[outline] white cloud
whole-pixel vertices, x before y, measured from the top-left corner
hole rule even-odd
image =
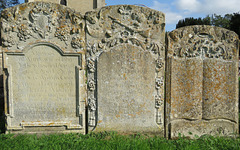
[[[199,9],[199,6],[202,4],[197,0],[176,0],[174,4],[175,4],[178,9],[190,12],[193,12]]]
[[[154,2],[153,0],[153,6],[151,8],[158,10],[164,13],[166,17],[166,24],[177,24],[175,23],[181,19],[183,19],[183,16],[180,14],[176,12],[172,11],[172,9],[171,9],[169,4],[167,4],[161,3],[155,0]]]
[[[161,11],[166,14],[166,30],[168,31],[173,30],[178,21],[187,17],[204,17],[207,15],[215,14],[222,15],[228,14],[235,13],[240,11],[240,0],[170,0],[166,3],[162,3],[158,2],[161,0],[155,0],[153,1],[153,5],[151,8]]]
[[[206,15],[215,13],[221,15],[223,15],[229,13],[239,12],[240,10],[240,0],[175,0],[175,2],[174,3],[179,10],[182,11],[188,12],[189,14],[194,13],[199,13],[204,14]]]

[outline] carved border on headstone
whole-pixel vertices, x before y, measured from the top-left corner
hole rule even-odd
[[[87,57],[88,79],[88,96],[89,120],[88,125],[91,127],[95,127],[97,122],[96,118],[97,112],[97,90],[96,67],[98,59],[102,52],[107,52],[121,44],[130,44],[138,47],[145,51],[149,51],[152,55],[155,60],[156,64],[155,75],[156,80],[155,87],[156,90],[155,95],[156,122],[159,125],[163,125],[164,121],[164,83],[165,47],[165,39],[158,39],[165,36],[165,17],[163,13],[147,8],[140,7],[136,6],[126,5],[119,5],[113,6],[104,7],[98,11],[87,12],[86,15],[87,45]],[[87,37],[91,37],[90,39]]]
[[[24,46],[30,43],[33,43],[37,40],[49,41],[57,43],[66,51],[75,52],[84,52],[85,44],[85,32],[84,30],[85,26],[85,22],[82,15],[69,8],[59,4],[42,2],[33,2],[31,3],[25,3],[14,7],[8,8],[2,11],[1,16],[1,24],[2,42],[3,48],[7,48],[9,50],[22,51],[24,48]]]
[[[26,46],[23,51],[19,52],[5,51],[3,53],[3,61],[4,59],[3,69],[5,73],[4,76],[4,93],[5,108],[7,111],[5,115],[6,115],[7,130],[10,131],[17,131],[24,130],[26,126],[27,127],[53,127],[66,126],[67,131],[68,130],[82,130],[84,134],[85,132],[85,100],[84,100],[86,96],[85,92],[86,92],[85,86],[80,86],[80,84],[84,83],[85,77],[84,69],[82,61],[83,61],[82,54],[76,53],[64,53],[64,52],[61,48],[56,45],[52,43],[46,42],[38,42]],[[44,45],[52,47],[56,50],[63,56],[73,56],[78,57],[79,63],[78,61],[78,65],[75,66],[76,80],[76,115],[79,119],[79,124],[72,124],[71,122],[63,121],[50,121],[24,122],[20,122],[19,126],[12,126],[11,124],[11,120],[14,119],[14,112],[12,84],[12,69],[11,65],[7,64],[7,58],[6,60],[7,55],[25,55],[25,53],[33,47],[41,45]]]

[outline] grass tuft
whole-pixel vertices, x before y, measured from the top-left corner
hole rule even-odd
[[[158,136],[150,137],[141,134],[127,135],[121,135],[114,132],[103,132],[99,133],[91,133],[87,135],[75,134],[57,134],[37,136],[38,135],[28,135],[0,134],[0,148],[4,150],[13,149],[19,150],[24,149],[24,150],[41,149],[68,149],[101,150],[123,149],[126,150],[149,150],[153,149],[174,150],[178,149],[181,150],[191,150],[214,149],[227,149],[235,150],[240,149],[240,138],[230,138],[207,136],[203,136],[197,139],[193,140],[187,139],[181,136],[176,140],[167,140],[164,138],[156,137]]]

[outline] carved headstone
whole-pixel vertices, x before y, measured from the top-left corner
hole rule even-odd
[[[89,130],[97,131],[139,132],[145,132],[158,134],[164,136],[164,89],[165,57],[165,18],[163,13],[147,8],[127,5],[114,6],[104,7],[98,11],[86,12],[87,48],[88,84],[88,120]]]
[[[168,136],[172,138],[178,137],[179,133],[192,137],[196,135],[210,134],[214,135],[218,134],[223,135],[238,133],[238,52],[238,36],[233,32],[219,27],[203,26],[190,26],[188,27],[180,28],[173,31],[168,34],[167,70],[166,91],[167,89],[166,100],[166,116]]]
[[[2,12],[2,26],[1,31],[2,33],[4,66],[5,110],[7,125],[7,132],[59,132],[78,132],[85,133],[85,102],[86,98],[84,62],[85,40],[84,23],[82,15],[75,12],[69,8],[58,4],[38,2],[27,3],[6,9]]]

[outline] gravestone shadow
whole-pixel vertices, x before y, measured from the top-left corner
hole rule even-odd
[[[3,93],[4,95],[3,90],[3,85],[2,87],[3,83],[3,75],[0,75],[0,81],[1,85],[0,90],[0,133],[4,133],[5,131],[5,124],[4,109],[4,98]]]

